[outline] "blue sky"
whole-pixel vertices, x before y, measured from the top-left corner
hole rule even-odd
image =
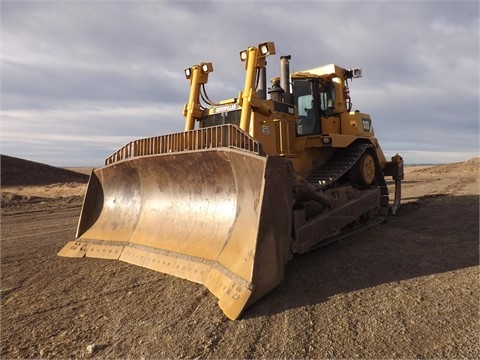
[[[346,67],[363,67],[363,78],[353,80],[350,87],[354,108],[371,114],[376,134],[387,158],[399,152],[408,163],[440,163],[462,161],[479,155],[479,3],[475,1],[275,1],[1,1],[1,153],[58,166],[101,166],[105,158],[131,140],[179,131],[184,127],[183,106],[188,98],[189,85],[182,70],[203,61],[213,61],[214,71],[210,76],[207,91],[213,101],[235,97],[243,87],[244,69],[237,53],[244,48],[266,41],[275,41],[277,54],[268,60],[268,78],[279,74],[279,55],[292,55],[291,70],[296,71],[333,63]]]

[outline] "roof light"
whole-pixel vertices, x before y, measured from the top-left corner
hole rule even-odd
[[[191,75],[191,68],[187,68],[184,70],[185,74],[187,80],[190,79]]]
[[[353,68],[355,69],[350,69],[352,70],[352,74],[353,78],[358,78],[362,77],[362,69],[360,68]]]

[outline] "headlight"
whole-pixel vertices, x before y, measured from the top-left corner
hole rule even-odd
[[[275,54],[275,47],[273,42],[267,42],[263,43],[260,43],[258,47],[261,54],[261,55],[266,56],[272,55]]]
[[[191,68],[188,68],[184,70],[186,78],[186,79],[190,79],[191,75]]]
[[[245,61],[247,58],[247,50],[244,50],[240,52],[240,57],[241,61]]]
[[[323,137],[322,140],[323,144],[327,145],[331,144],[331,140],[332,141],[330,137]]]
[[[204,73],[208,73],[213,71],[213,68],[212,63],[203,63],[201,64],[202,72]]]
[[[260,47],[260,51],[262,55],[267,55],[268,53],[268,46],[266,44],[262,44]]]

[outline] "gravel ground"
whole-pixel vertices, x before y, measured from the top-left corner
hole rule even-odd
[[[456,358],[475,359],[480,357],[479,284],[479,187],[478,160],[471,171],[469,162],[441,167],[420,167],[407,169],[402,208],[384,224],[324,248],[296,258],[287,265],[285,281],[268,295],[247,309],[240,320],[230,322],[216,305],[216,299],[203,286],[125,263],[108,260],[58,257],[56,253],[74,236],[82,199],[77,190],[84,190],[85,184],[54,185],[40,194],[27,187],[2,189],[1,248],[1,359],[18,358],[384,358]]]

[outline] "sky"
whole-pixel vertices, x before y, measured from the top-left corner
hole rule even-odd
[[[206,88],[210,98],[215,101],[236,97],[244,84],[244,66],[239,59],[239,51],[266,41],[275,41],[276,55],[268,57],[267,78],[278,76],[280,55],[291,55],[290,70],[299,71],[331,63],[347,68],[362,67],[364,77],[351,81],[350,88],[354,108],[371,115],[376,135],[387,159],[399,152],[408,164],[461,162],[479,155],[479,1],[266,1],[9,1],[1,0],[1,60],[0,77],[1,153],[61,167],[102,166],[104,159],[131,140],[182,131],[184,127],[183,106],[188,101],[189,84],[184,75],[184,68],[210,60],[214,68]]]

